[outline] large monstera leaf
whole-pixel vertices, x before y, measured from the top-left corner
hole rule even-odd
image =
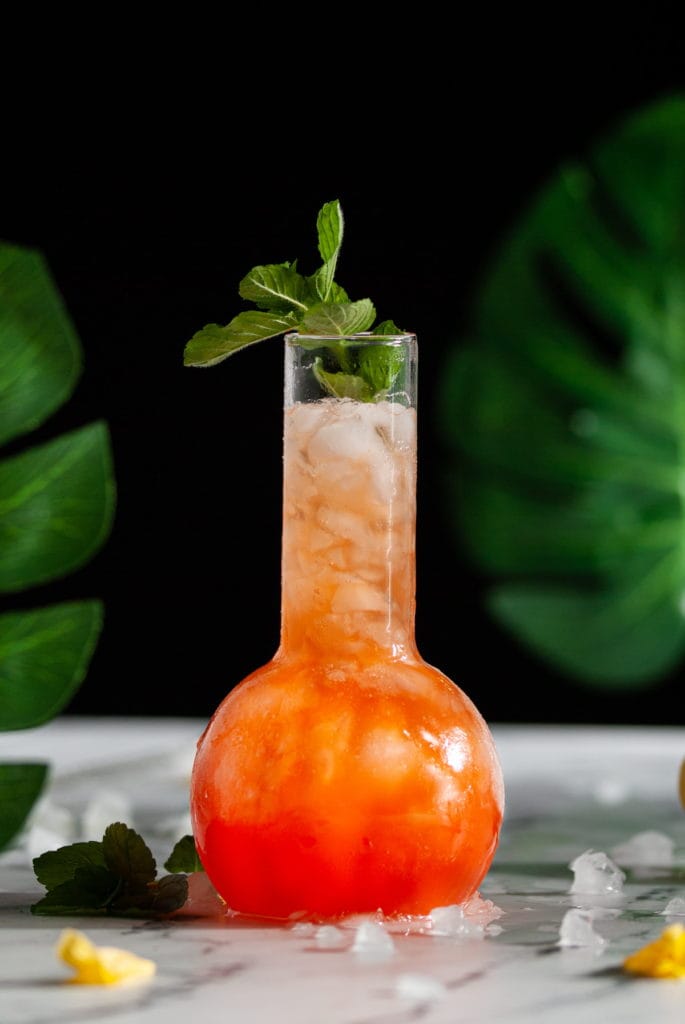
[[[107,537],[112,521],[115,492],[107,427],[98,421],[29,449],[11,454],[0,461],[0,594],[9,595],[62,577],[87,562]],[[42,257],[35,252],[0,243],[0,444],[15,440],[38,426],[71,395],[81,370],[81,347]],[[10,610],[0,613],[0,730],[21,729],[39,725],[59,713],[85,676],[102,625],[102,607],[98,600],[82,600],[22,611]],[[46,777],[46,766],[41,764],[0,764],[0,850],[23,825]]]
[[[460,541],[492,583],[488,602],[493,615],[523,642],[567,676],[608,688],[647,687],[674,666],[685,650],[685,97],[673,97],[635,113],[595,147],[586,162],[563,167],[541,194],[502,247],[476,298],[470,338],[455,351],[446,370],[441,398],[441,428],[454,453],[451,481]]]

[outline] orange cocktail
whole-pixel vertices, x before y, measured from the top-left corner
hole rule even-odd
[[[477,888],[493,858],[501,822],[503,797],[500,771],[489,730],[469,699],[455,684],[420,658],[414,640],[416,414],[406,390],[376,402],[334,397],[286,401],[281,646],[271,662],[244,680],[221,704],[200,742],[193,775],[192,808],[196,845],[211,880],[233,910],[282,919],[301,912],[322,918],[380,909],[387,914],[424,914],[435,906],[462,902]],[[399,340],[412,358],[413,338]]]

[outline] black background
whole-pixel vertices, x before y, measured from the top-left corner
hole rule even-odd
[[[324,200],[341,199],[347,230],[338,277],[354,297],[371,296],[381,318],[391,317],[419,335],[420,353],[417,637],[423,656],[462,685],[490,721],[679,722],[679,674],[648,692],[605,697],[552,673],[489,622],[481,606],[484,583],[464,561],[448,520],[433,405],[444,356],[467,326],[470,296],[498,243],[561,160],[582,155],[621,115],[678,88],[681,56],[672,32],[657,20],[636,28],[629,44],[575,47],[562,56],[513,47],[505,64],[485,45],[475,55],[462,39],[447,65],[417,68],[410,55],[388,54],[345,77],[284,60],[281,75],[239,74],[227,55],[223,74],[188,98],[178,61],[175,82],[98,100],[95,117],[84,103],[85,79],[77,110],[61,99],[41,115],[50,133],[35,126],[4,162],[0,200],[0,237],[43,250],[83,342],[86,366],[75,395],[31,440],[40,440],[99,417],[110,423],[118,487],[118,506],[112,538],[93,562],[72,577],[6,602],[7,607],[97,595],[106,603],[106,623],[88,678],[68,709],[74,713],[207,715],[234,684],[271,656],[278,642],[281,466],[282,346],[267,342],[209,370],[182,368],[183,344],[204,322],[225,322],[242,308],[237,282],[253,264],[299,258],[305,272],[316,267],[315,217]]]

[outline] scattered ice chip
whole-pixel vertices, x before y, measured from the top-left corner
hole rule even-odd
[[[618,864],[630,867],[669,867],[673,866],[674,841],[668,836],[662,833],[654,831],[644,831],[634,835],[623,843],[615,846],[611,851],[612,856]]]
[[[586,947],[600,949],[606,944],[606,940],[593,929],[593,922],[596,915],[592,909],[570,909],[564,914],[559,931],[559,945],[563,947]]]
[[[346,937],[343,931],[334,925],[323,925],[316,930],[314,938],[317,947],[321,949],[338,949],[346,943]]]
[[[359,924],[356,930],[352,950],[355,954],[374,959],[384,959],[392,955],[395,950],[394,942],[381,923],[373,920],[367,920]]]
[[[292,934],[304,938],[308,938],[314,935],[316,929],[314,923],[307,921],[300,921],[292,926],[290,930]]]
[[[431,923],[431,933],[437,936],[482,938],[484,934],[484,924],[466,917],[463,906],[454,904],[449,906],[433,908],[429,916]]]
[[[87,804],[82,817],[82,838],[86,840],[101,841],[107,827],[114,822],[122,822],[132,827],[133,823],[131,802],[127,796],[119,791],[102,789],[95,792],[93,796]]]
[[[618,894],[623,892],[623,883],[625,879],[625,875],[604,852],[587,850],[572,861],[569,866],[574,873],[574,880],[570,888],[570,893],[591,894]]]
[[[427,974],[413,973],[404,973],[397,978],[395,989],[397,995],[401,998],[418,1002],[428,1002],[444,998],[447,994],[446,986],[438,979]]]
[[[674,917],[680,917],[685,916],[685,899],[682,897],[674,897],[669,902],[661,913],[663,916]]]
[[[490,900],[484,900],[477,891],[464,904],[433,908],[430,912],[428,920],[431,934],[438,936],[459,937],[473,937],[482,938],[487,930],[488,934],[495,935],[500,933],[502,929],[491,924],[503,915],[503,911]]]
[[[401,915],[385,919],[384,925],[390,934],[413,935],[423,935],[431,932],[431,926],[429,917],[420,915]]]
[[[504,912],[491,900],[482,898],[479,892],[475,892],[463,905],[464,913],[466,918],[470,920],[483,925],[487,925],[503,916]]]
[[[625,802],[628,798],[630,794],[630,790],[624,781],[614,778],[606,778],[600,780],[596,785],[593,792],[595,799],[600,805],[610,807],[617,806]]]

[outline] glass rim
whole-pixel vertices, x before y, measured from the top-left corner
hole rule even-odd
[[[337,335],[309,334],[296,331],[287,332],[284,337],[286,342],[290,344],[295,344],[302,340],[309,343],[319,342],[323,345],[330,343],[352,342],[358,345],[386,344],[396,346],[409,342],[417,342],[417,335],[412,332],[402,332],[395,334],[375,334],[372,330],[361,333]]]

